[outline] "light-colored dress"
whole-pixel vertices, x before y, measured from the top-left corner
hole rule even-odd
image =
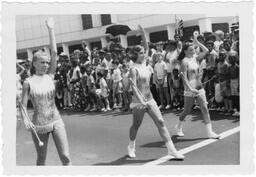
[[[38,133],[47,133],[52,131],[56,128],[60,126],[63,126],[64,124],[56,107],[55,102],[55,86],[53,78],[50,75],[46,74],[41,76],[35,75],[34,75],[28,78],[27,79],[30,89],[30,98],[33,105],[34,111],[32,122],[35,126]]]

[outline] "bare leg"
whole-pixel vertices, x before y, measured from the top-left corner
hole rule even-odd
[[[192,107],[194,103],[194,98],[192,97],[184,96],[184,109],[180,116],[179,120],[182,121],[184,121],[186,117],[191,111]]]
[[[145,111],[145,107],[144,109],[140,108],[134,108],[133,111],[133,123],[131,127],[130,126],[129,138],[130,136],[130,141],[128,147],[127,146],[128,152],[128,156],[132,158],[136,157],[135,152],[135,143],[138,130],[142,122],[144,115]]]
[[[202,94],[198,96],[197,99],[198,103],[200,106],[201,111],[203,119],[204,119],[204,123],[206,124],[211,123],[211,121],[208,108],[207,106],[207,102],[206,97],[204,94]]]
[[[69,155],[69,147],[66,132],[64,125],[62,125],[55,129],[54,128],[53,134],[52,132],[53,137],[58,153],[63,165],[71,165],[71,161]]]
[[[186,117],[191,111],[192,107],[194,103],[194,98],[192,97],[184,96],[184,109],[179,118],[179,123],[175,126],[176,132],[177,135],[180,136],[184,136],[184,134],[182,130],[182,126],[184,121]]]
[[[205,94],[201,94],[197,97],[198,103],[199,103],[202,114],[206,128],[207,136],[210,138],[219,138],[220,136],[216,134],[212,131],[212,126],[210,117],[209,112],[207,105],[207,102]]]
[[[164,124],[164,119],[163,121],[162,115],[158,107],[157,106],[157,105],[154,101],[154,104],[150,104],[149,108],[148,109],[148,114],[150,115],[158,129],[160,135],[165,142],[167,142],[171,140],[168,130]]]
[[[35,134],[34,133],[33,131],[32,133],[32,138],[34,142],[36,148],[37,154],[37,158],[36,165],[41,166],[41,165],[45,165],[45,163],[47,152],[48,141],[49,137],[49,133],[43,134],[38,134],[38,135],[40,139],[44,144],[43,146],[39,146],[38,141]]]
[[[130,131],[129,136],[131,141],[134,141],[136,139],[137,133],[138,130],[143,120],[144,115],[145,111],[145,109],[140,109],[134,108],[133,111],[133,123],[131,127],[130,126]]]
[[[184,159],[184,156],[177,151],[170,137],[170,136],[169,132],[164,123],[164,121],[162,117],[162,115],[155,101],[153,100],[148,106],[148,114],[150,115],[158,129],[160,135],[165,142],[168,152],[168,154],[173,156],[178,159]]]

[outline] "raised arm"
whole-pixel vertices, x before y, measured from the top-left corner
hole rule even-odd
[[[57,63],[57,50],[56,41],[54,33],[54,19],[52,18],[50,18],[46,20],[46,25],[48,29],[49,34],[50,44],[51,54],[50,65],[48,73],[54,75],[56,71]]]
[[[142,41],[143,45],[145,48],[146,53],[147,55],[145,56],[149,56],[148,55],[149,48],[148,41],[145,30],[141,25],[138,25],[138,28],[141,30],[142,34]]]
[[[202,53],[201,51],[197,57],[197,61],[198,60],[204,59],[203,58],[208,52],[209,51],[203,44],[199,42],[197,38],[198,34],[198,32],[194,32],[194,41],[195,45],[200,46],[198,47],[202,49]]]

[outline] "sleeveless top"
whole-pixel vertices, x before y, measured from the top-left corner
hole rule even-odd
[[[150,90],[150,81],[152,73],[148,67],[144,64],[140,64],[134,63],[132,67],[137,71],[136,74],[136,81],[137,87],[143,95],[146,100],[148,101],[152,99],[153,98],[151,93]],[[133,102],[139,102],[137,98],[134,95],[133,98]]]
[[[199,65],[197,60],[196,57],[189,58],[185,57],[182,62],[184,63],[186,67],[187,73],[188,82],[189,82],[192,88],[200,90],[202,88],[202,84],[200,80],[199,69]],[[184,85],[184,89],[185,91],[189,91],[189,90],[185,84]]]
[[[51,131],[52,127],[52,124],[56,121],[61,119],[59,112],[56,107],[55,102],[55,89],[54,80],[47,74],[41,76],[35,75],[32,76],[27,79],[30,89],[30,98],[34,108],[34,112],[32,120],[32,123],[35,125],[38,132],[47,132]]]

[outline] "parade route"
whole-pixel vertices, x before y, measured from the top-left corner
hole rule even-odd
[[[68,136],[71,159],[73,165],[140,165],[198,165],[202,164],[209,165],[239,165],[239,144],[240,140],[239,127],[239,117],[234,117],[221,114],[215,111],[210,112],[212,119],[213,129],[218,133],[222,135],[222,140],[207,139],[205,136],[205,131],[200,112],[199,110],[194,110],[191,116],[188,117],[184,125],[185,137],[176,137],[174,127],[178,120],[178,115],[180,112],[169,110],[162,113],[167,127],[170,132],[173,141],[177,149],[187,156],[184,161],[170,160],[170,157],[165,157],[167,153],[164,143],[160,137],[157,130],[150,117],[146,114],[139,130],[136,142],[136,153],[137,157],[133,159],[127,157],[128,134],[130,126],[132,122],[132,113],[123,113],[116,110],[111,112],[101,113],[95,112],[87,113],[83,112],[61,111],[61,114],[66,126]],[[17,165],[35,165],[36,154],[30,133],[26,131],[20,121],[18,121],[17,128],[17,141],[16,145],[17,161]],[[46,165],[61,165],[53,140],[49,138],[48,151]]]

